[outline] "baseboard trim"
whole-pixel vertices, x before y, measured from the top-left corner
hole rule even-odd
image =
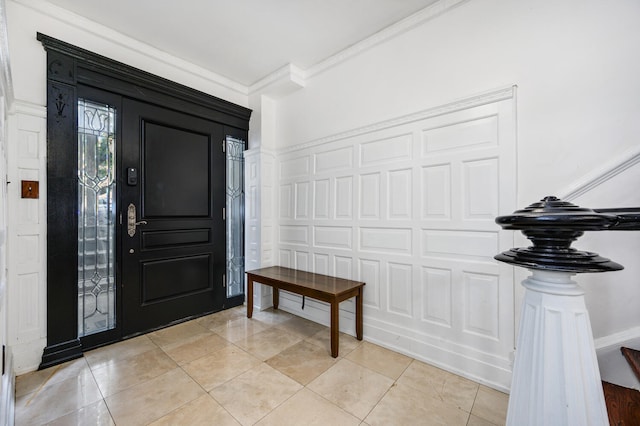
[[[416,330],[403,330],[393,325],[367,317],[365,309],[364,328],[364,340],[408,356],[500,391],[508,393],[510,388],[512,371],[512,361],[487,354],[479,353],[471,348],[455,345],[447,346],[447,342],[438,343],[438,339],[433,339],[422,335],[418,336],[409,335]],[[279,305],[280,309],[321,324],[328,326],[330,319],[329,305],[308,298],[303,311],[301,307],[301,297],[281,291]],[[351,306],[347,304],[340,311],[340,332],[355,336],[355,321],[354,313],[348,310]]]
[[[565,201],[572,201],[625,171],[639,163],[640,163],[640,147],[635,146],[623,152],[620,156],[606,162],[601,166],[595,169],[577,181],[571,186],[559,191],[558,196]]]
[[[599,338],[594,339],[595,350],[600,350],[605,349],[611,347],[618,347],[622,346],[624,342],[637,339],[640,340],[640,327],[634,327],[623,331]]]
[[[13,367],[13,357],[10,348],[7,348],[5,366],[5,374],[1,376],[0,409],[0,425],[14,425],[15,401],[15,375]]]
[[[50,346],[47,346],[44,350],[41,363],[38,370],[41,370],[68,361],[79,358],[83,356],[82,345],[78,339],[73,339],[73,340]]]

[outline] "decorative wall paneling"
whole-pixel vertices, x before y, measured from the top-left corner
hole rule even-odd
[[[33,370],[39,365],[42,350],[46,344],[46,237],[46,179],[42,174],[46,167],[46,108],[17,102],[9,121],[10,125],[9,150],[12,160],[8,169],[8,200],[14,207],[9,210],[9,244],[13,249],[7,252],[9,270],[8,283],[8,298],[12,301],[7,310],[10,323],[9,342],[14,358],[14,369],[17,374]],[[40,181],[39,199],[21,198],[20,180]]]
[[[514,337],[514,297],[512,269],[493,260],[493,256],[513,244],[512,233],[502,231],[494,224],[494,217],[515,210],[516,151],[515,140],[514,90],[510,88],[455,104],[372,126],[279,152],[277,171],[277,264],[367,282],[364,293],[365,339],[433,363],[502,389],[509,387]],[[308,300],[303,312],[299,296],[282,292],[280,304],[283,308],[322,323],[328,323],[328,305]],[[353,304],[344,302],[341,306],[342,331],[352,333]]]

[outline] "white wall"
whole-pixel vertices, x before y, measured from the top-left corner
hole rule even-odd
[[[40,42],[36,40],[36,33],[39,32],[124,63],[243,106],[248,104],[247,89],[243,86],[132,39],[126,37],[107,28],[48,4],[28,1],[19,2],[8,0],[7,4],[10,51],[16,99],[40,105],[45,105],[46,97],[46,56]],[[35,9],[25,5],[34,5]]]
[[[517,111],[517,202],[514,208],[522,208],[548,195],[561,195],[606,162],[623,161],[628,150],[637,146],[640,132],[640,54],[640,3],[633,0],[607,2],[599,0],[541,1],[471,0],[446,13],[308,79],[304,88],[278,100],[276,104],[276,131],[277,151],[282,152],[317,141],[330,140],[333,136],[468,97],[475,94],[514,84],[518,86]],[[627,271],[576,278],[584,283],[595,337],[603,344],[640,334],[640,287],[637,282],[640,266],[632,258],[638,254],[637,233],[626,232],[613,235],[605,232],[596,239],[589,236],[574,245],[579,249],[596,251],[625,263]],[[583,196],[573,201],[590,207],[640,206],[639,198],[632,199],[616,185],[596,187],[591,194],[606,194],[601,201]],[[615,180],[620,186],[637,188],[637,175],[620,174]],[[518,283],[525,272],[518,270],[515,291],[520,292]],[[518,245],[529,245],[525,239],[517,236]],[[609,239],[618,246],[610,251]],[[628,253],[619,260],[614,257],[620,253]]]
[[[472,0],[307,79],[303,88],[273,100],[256,97],[251,107],[268,106],[258,117],[262,129],[270,129],[264,146],[277,151],[420,111],[498,88],[518,84],[517,111],[518,115],[517,208],[523,207],[546,195],[560,192],[609,159],[614,160],[638,143],[640,102],[640,26],[640,4],[634,0],[573,0],[532,2],[527,0]],[[10,49],[16,99],[22,104],[8,130],[16,134],[20,122],[44,124],[41,107],[45,105],[46,92],[45,51],[34,36],[38,31],[241,105],[250,104],[246,89],[205,71],[54,8],[38,11],[15,1],[7,1]],[[587,294],[595,336],[602,339],[635,331],[638,325],[639,287],[632,277],[638,273],[634,263],[625,265],[629,272],[600,275],[595,294]],[[29,347],[21,361],[20,371],[36,368],[42,348],[35,349],[28,344],[41,345],[45,332],[42,307],[16,306],[16,311],[35,314],[39,337],[35,341],[9,323],[15,335],[9,344]],[[39,259],[38,297],[44,298],[44,258]],[[606,205],[627,204],[614,186]],[[621,250],[636,249],[629,236],[620,235]],[[597,243],[587,248],[617,259]],[[251,134],[252,149],[262,135]],[[44,248],[44,230],[35,234]],[[9,163],[19,160],[15,153],[9,152]],[[18,200],[9,195],[9,204],[17,207]],[[41,180],[46,171],[38,165],[38,175]],[[273,235],[274,228],[257,223]],[[43,211],[43,197],[35,211]],[[277,252],[277,242],[266,241]],[[45,152],[39,152],[37,161],[43,161]],[[277,199],[262,202],[270,202],[268,212]],[[627,186],[629,178],[619,175]],[[9,263],[10,270],[19,266]],[[16,253],[26,248],[17,246]]]
[[[308,81],[306,87],[278,103],[278,142],[282,148],[466,97],[472,94],[512,84],[518,84],[519,165],[519,197],[521,204],[531,202],[566,185],[598,165],[602,159],[621,152],[638,141],[634,138],[640,129],[638,94],[640,83],[636,77],[640,68],[640,30],[636,24],[640,13],[640,4],[632,0],[609,2],[599,0],[541,1],[472,0],[410,31]]]

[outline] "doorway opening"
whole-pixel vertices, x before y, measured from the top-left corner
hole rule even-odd
[[[82,351],[202,315],[242,304],[244,300],[244,237],[243,152],[247,138],[250,110],[108,59],[44,35],[37,34],[47,52],[48,74],[47,128],[48,132],[47,199],[48,208],[47,311],[47,343],[40,368],[44,368],[82,355]]]

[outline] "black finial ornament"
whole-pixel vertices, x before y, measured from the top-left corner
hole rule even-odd
[[[616,229],[621,217],[613,213],[598,212],[594,210],[577,206],[549,195],[540,201],[510,215],[496,218],[496,223],[506,230],[520,230],[534,245],[527,248],[514,248],[495,256],[496,260],[532,269],[578,273],[591,272],[601,272],[621,270],[624,266],[591,252],[579,251],[570,247],[571,243],[588,231]]]

